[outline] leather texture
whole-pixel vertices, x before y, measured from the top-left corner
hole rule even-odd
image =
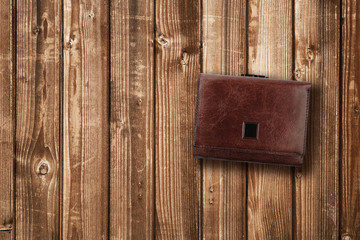
[[[305,144],[310,90],[311,84],[307,82],[281,80],[253,77],[206,74],[200,74],[196,110],[194,134],[194,157],[199,158],[276,164],[298,166],[302,164],[305,151]],[[256,124],[256,134],[251,137],[247,137],[249,129],[247,124]]]

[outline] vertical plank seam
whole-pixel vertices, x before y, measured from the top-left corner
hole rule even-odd
[[[339,194],[338,201],[338,215],[337,219],[338,229],[338,239],[341,240],[341,230],[342,224],[341,226],[342,214],[342,194],[343,196],[341,184],[342,180],[342,144],[343,135],[342,128],[343,121],[342,117],[343,105],[342,107],[343,101],[343,1],[345,0],[341,0],[340,3],[340,7],[339,12],[340,10],[339,18],[340,16],[339,22],[340,26],[339,27],[339,63],[339,124],[339,134],[338,138],[339,144],[338,149],[339,153],[338,166],[338,188],[339,186],[338,193]]]
[[[229,74],[228,64],[229,52],[229,46],[228,41],[229,31],[228,27],[229,17],[229,1],[227,0],[223,3],[224,5],[224,18],[222,18],[222,29],[224,30],[224,34],[222,34],[222,38],[224,38],[223,43],[224,41],[224,51],[222,51],[222,54],[224,59],[221,63],[222,70],[221,68],[222,73],[220,74]],[[228,168],[229,164],[225,163],[223,163],[222,166],[221,165],[223,172],[225,168]],[[226,195],[225,198],[226,200]],[[226,226],[221,226],[224,227]]]
[[[245,19],[245,74],[248,74],[249,72],[249,65],[248,61],[249,57],[249,41],[248,37],[249,23],[249,0],[246,0],[246,4]],[[245,163],[246,165],[246,171],[247,173],[248,163]]]
[[[12,9],[11,13],[12,13],[12,51],[12,87],[11,91],[12,95],[11,98],[13,102],[12,117],[13,122],[14,120],[13,132],[14,130],[13,139],[13,197],[12,195],[13,201],[12,209],[13,211],[13,219],[12,236],[14,240],[16,239],[16,155],[16,140],[17,120],[16,116],[17,108],[17,101],[16,97],[17,87],[17,34],[17,0],[13,0],[11,3]]]
[[[292,60],[291,67],[291,80],[295,80],[295,42],[294,43],[295,37],[295,0],[291,0],[290,4],[291,10],[291,31],[292,35],[291,40],[292,41],[291,45],[292,57],[291,62]],[[291,168],[291,174],[293,178],[293,175],[295,168]],[[291,186],[294,187],[294,185]]]
[[[322,26],[327,23],[325,23],[324,16],[325,11],[324,9],[325,5],[322,0],[319,4],[319,8],[317,11],[319,24],[318,29],[319,39],[324,40],[326,33],[326,29]],[[319,174],[319,202],[319,207],[321,210],[325,208],[323,203],[324,199],[323,192],[323,171],[320,171]],[[320,109],[324,109],[325,101],[324,81],[322,80],[319,84],[320,89],[319,95],[320,93],[321,99],[319,105]],[[322,141],[319,145],[320,159],[319,157],[320,165],[323,165],[323,161],[324,155],[323,153],[324,149],[324,145]],[[324,117],[326,114],[321,110],[319,113],[319,124],[321,130],[324,125]],[[319,64],[320,69],[325,69],[325,65],[324,60],[326,57],[326,53],[322,51],[321,56],[323,60]],[[321,229],[323,225],[322,219],[323,221],[323,210],[319,214],[320,221],[319,225]],[[324,41],[320,41],[319,45],[320,49],[325,49]],[[324,137],[324,133],[320,130],[319,136],[321,141]],[[319,230],[318,235],[321,239],[323,236],[323,231]],[[325,74],[322,70],[319,78],[323,79]],[[326,150],[326,145],[325,148]]]
[[[153,0],[153,38],[152,42],[153,50],[153,180],[153,225],[153,239],[155,240],[156,238],[156,226],[157,212],[156,205],[157,201],[156,194],[156,186],[157,188],[156,179],[156,145],[157,147],[156,140],[156,108],[157,100],[156,102],[157,97],[156,92],[156,66],[157,68],[156,56],[157,52],[156,51],[156,42],[155,44],[157,28],[156,23],[156,0]]]
[[[297,233],[296,225],[297,221],[296,214],[296,192],[295,175],[295,167],[292,167],[291,171],[292,187],[292,238],[293,240],[296,239]]]
[[[295,61],[296,57],[295,50],[295,0],[293,0],[291,1],[292,9],[292,69],[291,76],[292,80],[295,80]]]
[[[248,35],[249,27],[249,15],[250,17],[249,10],[249,0],[246,0],[245,23],[245,59],[245,74],[249,74],[249,65],[248,61],[249,57],[249,33]],[[245,163],[245,239],[248,240],[248,184],[249,168],[248,163]]]
[[[59,48],[60,52],[58,54],[60,55],[59,60],[59,114],[59,171],[59,220],[58,218],[59,226],[59,239],[63,239],[63,220],[62,222],[63,216],[63,170],[63,155],[64,157],[63,150],[64,150],[63,145],[63,127],[64,123],[63,114],[64,109],[63,105],[64,93],[64,56],[63,58],[64,52],[64,0],[60,0],[60,41]]]
[[[296,193],[295,172],[295,167],[291,167],[291,176],[292,196],[292,232],[291,230],[292,235],[291,237],[293,240],[296,239],[297,233],[296,225],[297,221],[296,214]],[[291,76],[292,80],[295,80],[295,61],[296,57],[295,50],[295,43],[296,39],[295,34],[295,0],[291,0],[292,10],[292,69]],[[304,146],[304,148],[306,143],[305,141]]]
[[[111,236],[111,188],[111,153],[112,155],[111,148],[111,95],[111,0],[108,0],[108,54],[108,78],[107,82],[108,106],[108,157],[108,177],[107,181],[108,185],[108,200],[107,198],[108,203],[108,207],[107,212],[108,210],[107,229],[107,239],[110,240]]]
[[[246,165],[245,173],[246,177],[245,182],[246,180],[245,193],[245,239],[248,240],[248,163],[245,163]]]
[[[199,238],[200,240],[204,238],[204,214],[203,195],[204,183],[203,179],[204,175],[203,170],[204,172],[204,167],[203,160],[199,158],[200,164],[200,175],[199,182],[200,180],[199,207],[199,221],[198,225],[200,229],[199,230]],[[203,71],[203,44],[204,46],[203,39],[203,0],[199,0],[200,2],[199,26],[200,28],[200,43],[199,47],[200,47],[199,59],[200,69],[200,73],[204,72]],[[197,89],[197,93],[196,93],[198,96],[199,87]],[[196,121],[196,113],[195,115],[194,124]],[[196,105],[198,101],[196,99]],[[199,85],[199,82],[196,84]],[[194,126],[195,128],[195,123]]]
[[[324,199],[326,199],[323,193],[324,189],[324,182],[323,177],[327,174],[320,170],[320,209],[324,209],[324,204],[325,206]],[[324,90],[325,86],[325,81],[321,81],[321,90],[322,98],[320,102],[320,109],[324,109],[327,105],[327,90],[328,89]],[[326,6],[324,1],[321,1],[320,6],[319,12],[320,22],[323,26],[326,26]],[[326,157],[326,153],[324,155],[324,150],[326,151],[327,145],[321,142],[320,147],[320,165],[324,164],[324,158]],[[325,111],[320,111],[320,126],[325,126],[326,122],[326,115]],[[326,36],[326,27],[321,27],[320,34],[320,39],[325,40]],[[323,228],[324,222],[324,215],[323,210],[320,215],[320,228]],[[321,41],[320,49],[325,49],[325,41]],[[320,140],[324,139],[325,134],[322,130],[320,133]],[[326,66],[324,61],[321,61],[321,69],[325,69]],[[320,238],[324,238],[324,230],[319,232]],[[328,53],[323,52],[322,55],[323,60],[324,60],[326,55],[324,55]],[[321,76],[322,78],[327,74],[323,71]]]
[[[292,195],[292,238],[293,240],[296,239],[297,233],[296,225],[297,221],[296,214],[296,192],[295,175],[295,167],[292,167],[291,171]]]

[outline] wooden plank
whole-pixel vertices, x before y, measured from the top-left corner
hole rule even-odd
[[[295,194],[296,208],[296,239],[338,239],[338,210],[338,179],[339,113],[339,62],[340,32],[340,2],[303,0],[295,2],[295,79],[299,81],[307,81],[312,83],[310,106],[311,110],[308,133],[307,150],[303,167],[296,169],[295,176],[296,190]]]
[[[154,165],[153,161],[154,147],[154,101],[153,97],[154,75],[154,47],[153,43],[154,37],[154,11],[153,0],[142,1],[123,0],[111,2],[111,102],[111,149],[110,156],[111,160],[110,177],[110,239],[152,239],[154,235],[153,223],[154,219]]]
[[[16,131],[16,239],[57,239],[59,232],[59,115],[59,74],[60,30],[60,19],[61,1],[37,1],[26,0],[17,2],[17,65],[16,120],[17,124]]]
[[[107,239],[108,235],[109,153],[109,117],[108,113],[109,83],[109,31],[108,26],[109,10],[108,0],[92,0],[86,1],[64,0],[64,62],[63,125],[63,194],[62,238],[67,239]]]
[[[156,239],[190,239],[199,237],[200,180],[200,162],[192,158],[192,151],[193,129],[197,81],[200,70],[200,0],[183,1],[175,0],[158,0],[156,4],[156,95],[155,103],[156,107],[156,150]]]
[[[343,25],[342,32],[342,83],[342,141],[341,180],[340,184],[341,198],[341,235],[343,240],[360,239],[360,147],[360,59],[360,3],[357,1],[344,0],[342,8]]]
[[[14,190],[13,186],[14,159],[14,130],[15,116],[14,93],[13,66],[12,62],[13,58],[12,53],[13,49],[12,18],[12,6],[13,2],[10,0],[0,0],[0,15],[2,16],[0,19],[0,80],[0,194],[0,239],[12,239],[14,235],[13,229],[14,221]]]
[[[274,0],[270,1],[262,0],[249,0],[248,39],[248,70],[250,74],[258,74],[280,79],[292,79],[292,65],[293,55],[292,48],[293,44],[292,19],[292,1],[288,0]],[[248,164],[248,239],[292,239],[292,173],[291,168],[287,167],[273,166],[254,164]]]
[[[246,239],[246,175],[247,165],[243,163],[236,163],[220,161],[203,160],[203,190],[202,194],[203,230],[203,239]],[[203,72],[208,73],[236,75],[240,75],[246,72],[246,0],[214,1],[208,0],[203,2],[203,33],[202,33],[204,45],[203,52]]]

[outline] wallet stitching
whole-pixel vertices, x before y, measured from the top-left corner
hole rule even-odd
[[[198,155],[194,155],[194,158],[211,159],[215,160],[228,161],[243,162],[250,163],[267,164],[274,165],[289,166],[293,166],[297,167],[301,166],[301,159],[299,162],[295,161],[296,162],[292,161],[291,163],[286,162],[270,161],[252,160],[241,160],[233,159],[221,158],[205,156]],[[263,154],[266,155],[270,155],[268,154]],[[272,155],[275,156],[279,156],[277,155]]]
[[[198,80],[197,92],[196,101],[195,111],[194,122],[194,128],[193,137],[194,135],[193,142],[193,146],[195,146],[196,135],[197,125],[198,112],[199,98],[200,93],[199,89],[200,90],[201,75],[200,73]]]
[[[302,157],[304,157],[306,148],[307,129],[308,127],[309,108],[310,96],[310,87],[307,91],[307,96],[306,113],[306,118],[305,122],[304,135],[303,148]]]
[[[199,145],[194,145],[195,148],[202,148],[216,150],[223,150],[232,152],[236,152],[255,153],[259,153],[273,155],[280,155],[280,156],[284,155],[288,155],[292,156],[295,155],[299,156],[303,155],[295,152],[275,152],[259,150],[253,150],[245,149],[233,148],[215,147],[211,146]]]

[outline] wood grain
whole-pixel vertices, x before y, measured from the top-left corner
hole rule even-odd
[[[207,160],[203,160],[203,190],[202,194],[203,230],[203,239],[246,239],[246,164],[220,161]],[[208,0],[203,2],[202,31],[204,45],[203,52],[203,72],[208,73],[236,75],[240,75],[246,72],[246,1],[242,0],[214,1]]]
[[[342,8],[343,25],[342,28],[342,80],[342,141],[341,180],[340,184],[341,188],[341,235],[343,240],[360,239],[360,146],[360,59],[360,5],[358,1],[354,1],[344,0]]]
[[[59,74],[60,28],[60,1],[37,1],[25,0],[17,3],[17,43],[16,118],[16,239],[58,239],[59,229],[59,106]]]
[[[14,234],[13,227],[14,229],[14,180],[14,160],[15,156],[14,149],[14,139],[15,115],[14,94],[13,61],[13,40],[12,27],[14,26],[12,20],[12,6],[13,2],[10,0],[0,0],[0,43],[1,41],[0,50],[0,194],[0,238],[5,240],[13,238]]]
[[[63,199],[62,238],[67,239],[107,239],[108,235],[109,153],[109,117],[108,113],[109,83],[109,42],[108,1],[102,0],[79,1],[73,0],[64,0],[64,71],[63,116]]]
[[[360,239],[360,59],[360,7],[358,1],[264,0],[142,0],[81,0],[0,0],[0,239],[216,239]],[[236,75],[244,73],[265,75],[270,77],[312,82],[312,87],[307,149],[303,168],[295,168],[192,159],[193,128],[198,76],[199,72]]]
[[[293,53],[292,48],[293,43],[292,20],[292,2],[289,0],[271,1],[259,0],[250,0],[248,14],[248,68],[249,74],[258,74],[280,79],[292,79],[292,73]],[[260,165],[258,164],[248,164],[248,216],[248,239],[292,239],[292,173],[291,168],[287,167]]]
[[[307,81],[312,83],[310,106],[310,117],[308,133],[307,151],[302,168],[297,168],[295,174],[296,191],[294,197],[296,201],[296,239],[338,239],[339,228],[338,219],[339,208],[338,203],[338,179],[339,168],[338,159],[339,149],[339,75],[340,19],[340,3],[333,1],[318,1],[304,0],[295,2],[295,79],[299,81]]]
[[[190,239],[197,238],[200,233],[199,222],[200,216],[199,212],[200,206],[200,162],[192,157],[192,151],[193,129],[197,81],[200,70],[200,0],[183,1],[173,0],[158,0],[156,4],[156,98],[155,102],[156,108],[156,150],[156,235],[156,239]]]
[[[111,102],[111,124],[110,133],[111,137],[110,208],[110,239],[152,239],[154,235],[153,223],[154,219],[154,114],[154,98],[153,94],[154,78],[154,10],[153,1],[140,1],[123,0],[111,2]]]

